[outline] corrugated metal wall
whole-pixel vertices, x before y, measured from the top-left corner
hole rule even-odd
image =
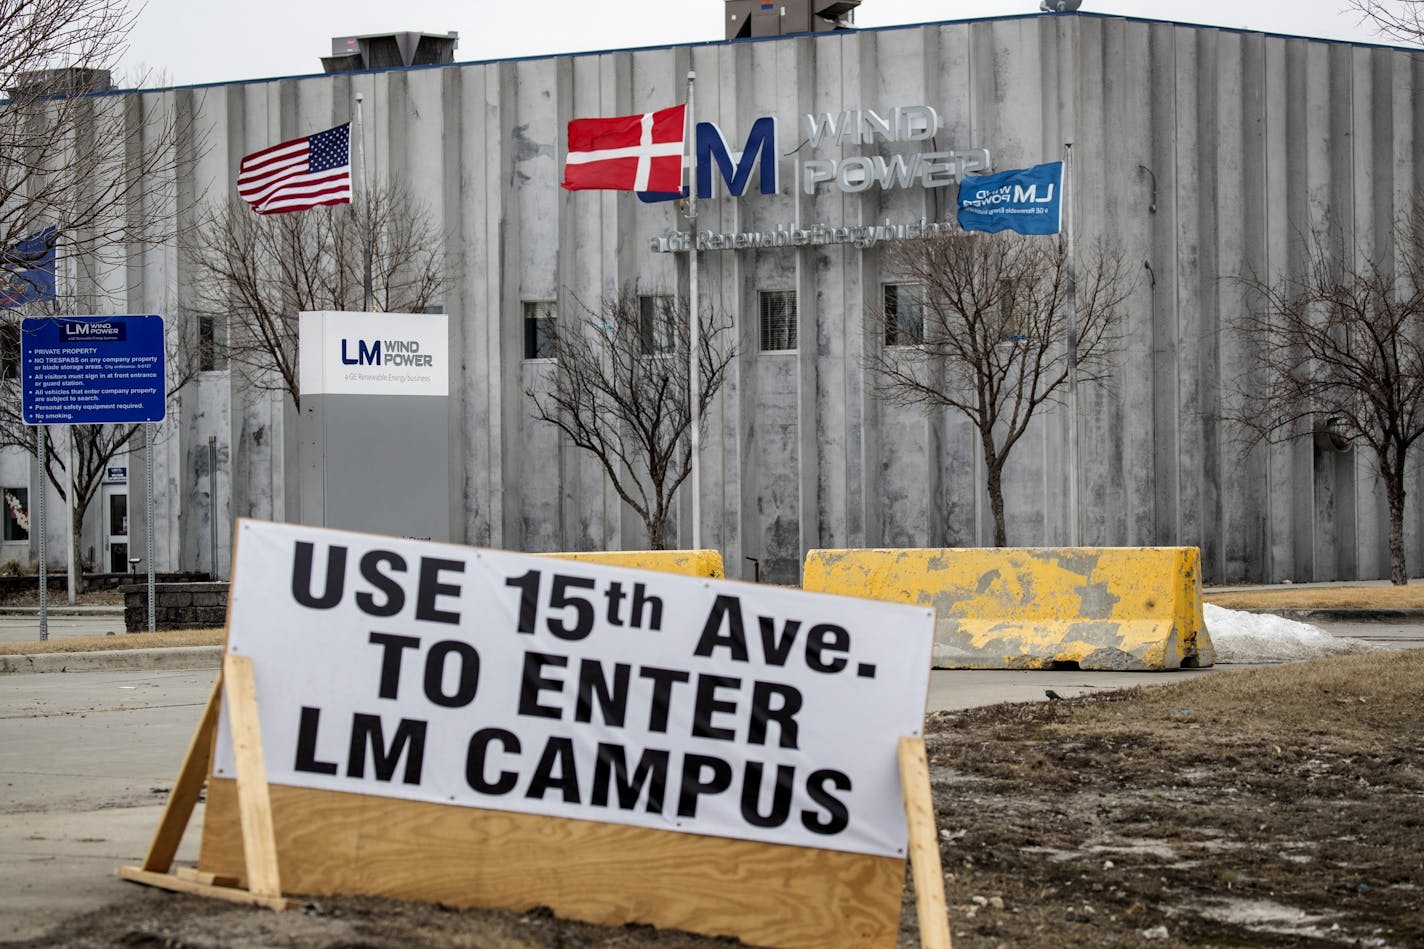
[[[625,511],[593,462],[534,420],[525,390],[548,385],[551,366],[522,359],[522,300],[555,300],[564,319],[621,285],[686,292],[686,256],[650,253],[649,239],[680,225],[672,205],[644,205],[628,194],[561,191],[565,122],[574,117],[626,114],[681,102],[687,69],[697,69],[697,119],[717,121],[735,147],[760,115],[776,115],[783,154],[802,142],[802,114],[928,103],[945,119],[937,147],[988,147],[999,170],[1053,160],[1072,141],[1080,240],[1119,239],[1141,283],[1132,299],[1127,346],[1113,387],[1080,397],[1082,543],[1107,545],[1198,544],[1207,582],[1388,576],[1382,492],[1363,453],[1325,453],[1310,443],[1246,450],[1219,418],[1251,354],[1229,328],[1246,301],[1235,275],[1299,270],[1301,235],[1323,228],[1342,256],[1390,255],[1390,221],[1419,188],[1424,144],[1415,137],[1424,60],[1418,53],[1085,15],[1057,15],[462,66],[278,80],[165,92],[209,126],[208,147],[186,192],[226,200],[242,153],[350,119],[355,92],[365,94],[366,148],[372,175],[410,183],[445,229],[452,286],[452,509],[464,513],[456,534],[475,544],[530,550],[641,547],[641,525]],[[808,547],[979,545],[992,538],[975,435],[961,418],[888,405],[875,397],[862,369],[866,347],[878,345],[864,315],[881,297],[880,250],[844,246],[703,252],[703,301],[736,320],[739,351],[732,377],[703,432],[703,543],[721,549],[732,577],[761,562],[763,578],[792,583]],[[205,506],[207,487],[192,458],[211,430],[232,450],[230,514],[295,518],[295,428],[289,407],[231,382],[229,409],[212,377],[183,396],[179,437],[159,457],[168,477],[160,524]],[[699,202],[702,228],[766,231],[794,221],[855,224],[945,215],[953,194],[915,189],[796,197],[792,159],[783,159],[781,194]],[[1005,479],[1011,544],[1068,543],[1067,420],[1054,409],[1014,451]],[[148,255],[130,273],[130,304],[182,318],[186,278],[177,253]],[[757,293],[798,290],[800,347],[793,353],[757,352]],[[189,567],[204,558],[207,530],[160,531],[161,563]],[[1420,506],[1411,500],[1407,540],[1413,564],[1421,563]],[[822,143],[818,158],[856,153]]]

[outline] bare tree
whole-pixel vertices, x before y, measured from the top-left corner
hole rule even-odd
[[[1398,260],[1366,260],[1354,267],[1318,238],[1310,241],[1304,273],[1270,282],[1252,276],[1239,279],[1259,297],[1260,305],[1241,318],[1240,330],[1253,347],[1253,362],[1238,381],[1241,410],[1229,416],[1257,438],[1273,442],[1312,436],[1318,431],[1368,448],[1385,488],[1392,583],[1408,582],[1404,544],[1405,478],[1408,453],[1424,433],[1424,218],[1417,210],[1412,220],[1397,226]]]
[[[1063,396],[1070,374],[1069,352],[1076,352],[1076,381],[1089,385],[1107,380],[1118,345],[1122,310],[1134,286],[1120,255],[1100,243],[1077,263],[1076,281],[1065,239],[1004,234],[958,234],[896,244],[889,253],[888,270],[905,284],[894,305],[879,309],[877,323],[886,346],[875,346],[867,361],[879,392],[896,403],[946,407],[965,416],[977,431],[982,447],[996,546],[1008,544],[1001,479],[1009,458],[1040,407]],[[1070,332],[1070,316],[1076,307],[1076,333]]]
[[[1348,7],[1359,13],[1361,21],[1370,23],[1386,38],[1414,45],[1424,44],[1424,0],[1348,0]]]
[[[24,424],[14,366],[18,363],[19,317],[92,310],[104,293],[99,275],[127,263],[136,252],[173,242],[178,218],[177,179],[202,151],[204,138],[167,92],[110,94],[111,70],[119,64],[138,11],[125,0],[0,0],[0,248],[0,261],[12,290],[24,299],[34,260],[22,247],[41,234],[48,235],[54,258],[44,269],[72,274],[82,283],[83,294],[72,288],[59,300],[29,302],[0,320],[0,342],[6,368],[0,384],[0,445],[39,454],[39,429]],[[109,463],[132,440],[136,426],[69,426],[75,448],[76,533]],[[67,478],[53,428],[45,428],[45,442],[50,451],[44,474],[64,498]],[[170,383],[187,378],[182,371],[169,374]],[[15,307],[15,294],[5,293],[5,306]]]
[[[690,428],[693,410],[689,394],[691,330],[687,304],[679,297],[660,294],[642,295],[627,288],[604,298],[595,309],[581,304],[582,316],[565,326],[551,320],[549,343],[557,361],[553,388],[545,393],[529,391],[537,418],[557,426],[574,446],[594,454],[618,495],[643,520],[652,549],[667,549],[672,508],[677,491],[691,472]],[[735,350],[723,341],[731,326],[712,315],[700,316],[696,345],[699,381],[696,415],[701,420],[724,383]]]
[[[57,259],[74,259],[85,272],[96,273],[104,264],[121,264],[135,248],[172,240],[177,177],[181,168],[195,159],[204,139],[174,105],[171,95],[158,92],[108,95],[110,72],[122,55],[138,11],[124,0],[0,0],[0,150],[0,250],[51,227],[57,228]]]
[[[185,310],[227,327],[227,342],[215,344],[255,388],[285,391],[300,408],[298,369],[298,314],[303,311],[364,311],[365,203],[321,208],[297,213],[259,215],[237,200],[207,212],[190,255],[196,286]],[[446,288],[443,238],[425,207],[414,200],[405,188],[393,186],[371,190],[369,218],[372,236],[372,290],[375,309],[387,312],[421,312],[441,302]]]

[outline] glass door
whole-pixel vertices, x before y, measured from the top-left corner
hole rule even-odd
[[[106,485],[104,490],[105,534],[105,546],[108,553],[109,572],[118,573],[126,573],[131,569],[128,560],[128,536],[127,485]]]

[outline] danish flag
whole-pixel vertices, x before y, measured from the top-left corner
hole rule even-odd
[[[607,118],[574,119],[568,123],[568,146],[563,188],[573,191],[594,189],[648,192],[678,192],[682,191],[685,132],[685,104],[638,115]]]

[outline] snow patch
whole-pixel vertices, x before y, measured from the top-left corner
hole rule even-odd
[[[1377,647],[1365,642],[1336,638],[1317,626],[1287,619],[1273,614],[1231,610],[1203,603],[1204,620],[1215,650],[1216,663],[1259,663],[1292,661],[1368,651]]]

